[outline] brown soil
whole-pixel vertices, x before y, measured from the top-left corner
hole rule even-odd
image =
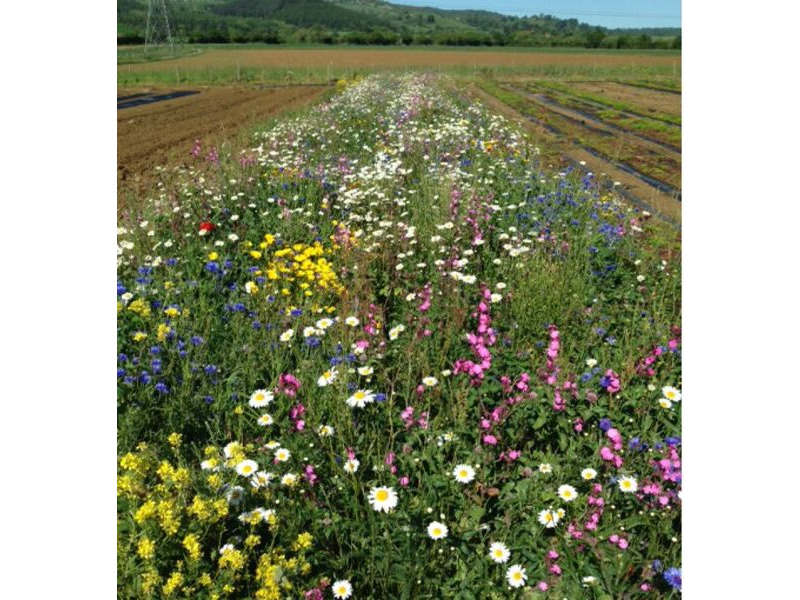
[[[664,56],[619,54],[528,52],[501,52],[460,50],[456,51],[438,50],[380,50],[334,49],[326,50],[304,49],[260,49],[256,50],[212,50],[198,55],[163,61],[118,66],[118,71],[168,71],[176,69],[194,70],[244,67],[277,68],[335,67],[378,67],[393,68],[423,66],[523,66],[549,65],[570,66],[609,66],[680,65],[681,57],[672,55]]]
[[[612,100],[622,102],[631,106],[640,108],[644,113],[651,112],[658,112],[681,117],[681,95],[672,93],[626,85],[612,82],[604,82],[602,83],[575,83],[571,85],[575,90],[593,94],[605,96]]]
[[[288,109],[304,105],[312,101],[326,88],[322,86],[300,86],[261,90],[246,88],[214,88],[200,90],[200,94],[119,110],[117,117],[118,205],[124,197],[146,190],[153,182],[154,166],[170,167],[187,162],[195,139],[200,139],[206,149],[210,144],[217,144],[232,137],[243,128],[267,120]],[[121,96],[148,91],[143,89],[118,89],[117,95]]]
[[[476,97],[496,111],[516,122],[535,135],[535,139],[539,139],[571,161],[582,162],[599,177],[606,177],[615,182],[619,182],[622,188],[650,206],[654,211],[681,223],[681,203],[670,196],[648,185],[636,177],[615,167],[612,163],[599,158],[575,146],[566,140],[549,132],[540,126],[530,121],[517,111],[482,90],[472,86],[469,91]]]

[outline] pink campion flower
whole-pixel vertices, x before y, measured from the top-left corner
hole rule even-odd
[[[308,481],[311,486],[315,485],[318,479],[317,475],[315,473],[314,467],[311,465],[307,465],[304,471],[305,477]]]
[[[600,457],[605,461],[609,461],[613,460],[614,456],[614,455],[610,448],[604,446],[600,450]]]
[[[678,345],[678,340],[676,339],[670,339],[668,343],[668,347],[671,351],[675,351],[677,349]]]
[[[356,454],[353,448],[347,448],[346,451],[346,455],[347,453],[348,460],[353,460],[356,458]]]
[[[620,538],[618,543],[618,547],[623,550],[627,548],[629,544],[626,538]]]
[[[559,554],[555,551],[554,550],[550,550],[547,554],[548,558],[552,560],[556,560],[559,558]]]
[[[650,590],[650,585],[647,583],[642,583],[640,586],[640,590],[644,592],[646,592]]]
[[[537,585],[538,589],[541,591],[546,591],[548,588],[548,584],[544,581],[540,581]]]
[[[490,434],[483,436],[483,443],[485,444],[494,446],[497,445],[497,441],[496,437]]]
[[[305,423],[304,420],[299,420],[294,423],[296,431],[303,431],[305,427]]]
[[[605,502],[605,501],[602,497],[594,499],[596,500],[596,505],[599,507],[603,507]]]
[[[556,564],[550,565],[549,572],[556,575],[560,575],[562,571],[561,570],[560,566]]]
[[[597,523],[594,521],[590,521],[585,524],[585,528],[588,530],[593,531],[597,529]]]
[[[487,419],[483,418],[485,419],[481,419],[480,423],[480,427],[485,430],[489,430],[492,426],[491,422]]]
[[[623,464],[623,460],[621,456],[617,455],[615,455],[612,461],[614,465],[617,469],[621,468]]]
[[[669,502],[669,497],[667,496],[660,496],[658,499],[660,505],[662,506],[666,506]]]
[[[392,465],[394,461],[396,455],[392,452],[388,452],[386,456],[384,461],[386,465]]]
[[[606,387],[606,391],[611,394],[614,394],[620,391],[620,382],[619,377],[612,369],[608,369],[605,375],[608,381]]]
[[[401,486],[405,487],[409,485],[410,481],[409,477],[405,476],[403,476],[399,478],[398,482]]]
[[[619,540],[619,536],[616,534],[611,534],[613,535],[609,536],[608,541],[613,544],[616,544]]]
[[[583,431],[583,422],[581,418],[576,418],[573,423],[573,430],[579,433]]]

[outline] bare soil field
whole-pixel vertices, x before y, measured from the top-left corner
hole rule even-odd
[[[564,66],[663,66],[676,65],[680,67],[681,57],[677,55],[617,54],[536,52],[453,50],[420,50],[316,49],[242,49],[238,50],[212,50],[196,55],[170,60],[117,66],[119,71],[168,71],[176,69],[196,70],[226,68],[296,68],[317,67],[378,68],[476,66],[510,67],[551,65]]]
[[[602,95],[612,100],[640,108],[644,111],[655,112],[660,112],[676,116],[681,116],[681,94],[644,88],[612,82],[604,82],[602,83],[574,83],[570,84],[576,91],[580,91],[595,95]]]
[[[314,100],[327,88],[323,86],[300,86],[284,88],[259,89],[245,88],[214,88],[200,90],[199,94],[136,107],[117,110],[118,206],[128,193],[141,191],[151,184],[155,166],[174,166],[188,161],[194,140],[199,139],[206,145],[219,143],[232,137],[244,127],[265,121],[289,109],[300,107]],[[118,89],[118,97],[150,91],[142,88]]]

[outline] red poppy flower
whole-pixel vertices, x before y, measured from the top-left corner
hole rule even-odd
[[[201,222],[200,224],[200,228],[199,228],[201,232],[208,232],[206,233],[213,231],[214,227],[213,223],[209,222],[205,221],[207,222]]]

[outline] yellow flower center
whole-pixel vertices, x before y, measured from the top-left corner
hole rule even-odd
[[[466,470],[462,470],[459,472],[459,476],[462,478],[466,478],[467,476],[468,475]]]
[[[364,398],[366,394],[364,392],[360,391],[359,391],[354,394],[355,398],[360,400]]]
[[[521,573],[520,572],[516,572],[512,574],[512,576],[514,580],[519,581],[522,577]]]
[[[441,533],[441,529],[437,528],[434,528],[433,531],[434,536],[439,536]]]
[[[384,490],[378,490],[376,494],[376,499],[380,502],[384,502],[388,499],[389,495],[388,491]]]
[[[347,590],[344,586],[340,586],[338,589],[338,594],[341,595],[345,595],[347,591]]]

